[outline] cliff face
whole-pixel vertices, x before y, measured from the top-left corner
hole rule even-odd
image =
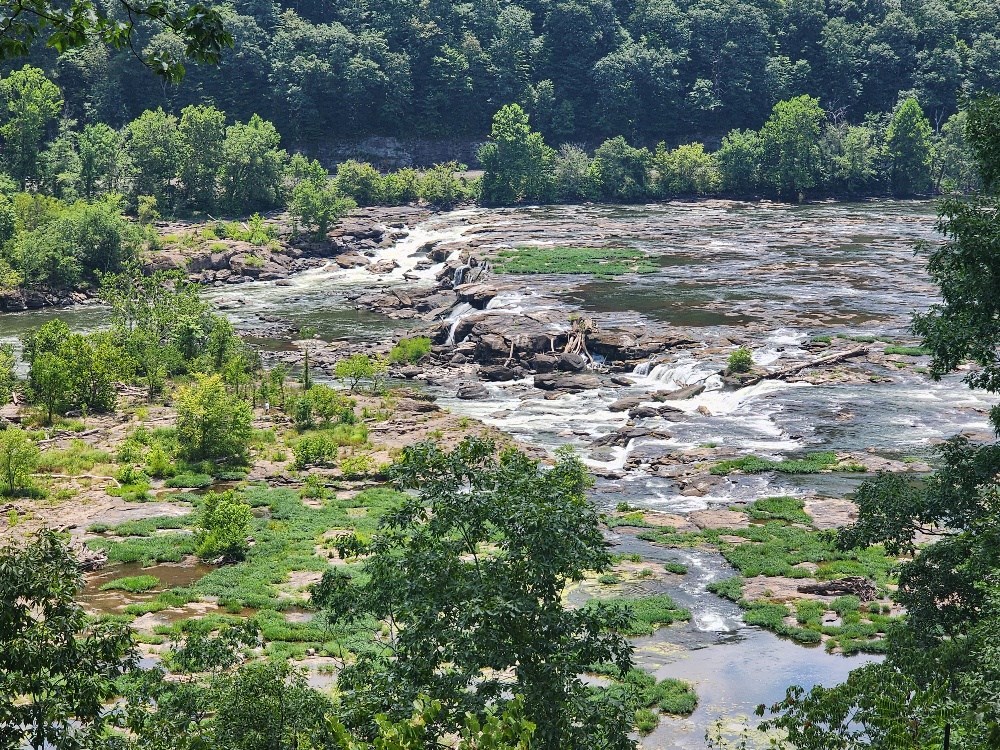
[[[301,147],[302,151],[317,159],[332,171],[337,163],[350,159],[369,162],[383,171],[407,167],[422,168],[446,162],[455,161],[474,169],[479,167],[477,152],[483,141],[403,139],[381,136],[373,136],[363,140],[330,142]]]

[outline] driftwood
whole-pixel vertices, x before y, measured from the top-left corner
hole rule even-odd
[[[741,386],[746,387],[755,385],[766,379],[782,379],[797,374],[803,370],[826,366],[859,356],[867,354],[869,350],[867,346],[862,346],[850,350],[833,353],[808,362],[799,364],[747,380]]]
[[[593,357],[588,350],[586,342],[588,334],[596,328],[590,319],[578,318],[571,319],[571,330],[568,336],[567,342],[564,348],[564,353],[578,354],[582,356],[589,362],[594,362]]]
[[[108,563],[108,555],[106,551],[90,549],[82,545],[77,545],[73,544],[72,550],[77,560],[77,565],[80,570],[84,572],[90,572],[98,570]]]
[[[826,596],[837,596],[852,595],[856,596],[862,601],[871,601],[878,598],[877,589],[874,583],[865,577],[854,576],[817,583],[798,585],[797,592],[802,593]]]

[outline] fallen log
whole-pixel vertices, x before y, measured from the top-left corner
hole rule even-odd
[[[870,349],[866,346],[862,346],[850,350],[829,354],[809,362],[801,363],[773,372],[767,373],[743,382],[742,387],[748,387],[769,379],[782,379],[799,373],[803,370],[826,366],[859,356],[866,355]]]
[[[817,583],[799,585],[796,590],[800,593],[828,596],[839,596],[852,595],[856,596],[862,601],[871,601],[878,598],[877,588],[873,582],[866,578],[859,576],[853,576]]]

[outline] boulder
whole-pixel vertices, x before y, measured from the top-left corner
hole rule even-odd
[[[342,268],[348,269],[368,265],[368,260],[361,255],[356,253],[348,253],[336,256],[334,260],[336,264]]]
[[[668,392],[660,392],[654,395],[654,399],[658,401],[671,400],[684,400],[692,398],[699,395],[705,391],[705,384],[693,384]]]
[[[534,354],[529,362],[531,368],[538,373],[548,373],[556,369],[557,360],[555,356],[544,354]]]
[[[460,301],[465,302],[480,310],[485,309],[489,302],[497,296],[498,292],[495,288],[485,284],[475,283],[470,284],[464,284],[454,287]]]
[[[625,412],[637,407],[641,404],[642,399],[638,397],[624,397],[617,400],[608,406],[608,409],[613,412]]]
[[[507,381],[516,379],[517,375],[516,371],[512,368],[501,365],[491,365],[487,366],[481,366],[479,370],[479,376],[482,380],[489,381]]]
[[[464,384],[460,386],[456,395],[458,399],[467,400],[484,400],[490,398],[490,392],[485,386],[479,383],[473,383],[471,384]]]
[[[577,374],[566,374],[550,373],[552,374],[535,375],[534,384],[536,388],[550,391],[579,392],[599,388],[600,382],[596,375],[587,373]]]
[[[571,372],[580,372],[587,368],[587,361],[582,355],[575,353],[563,353],[558,356],[557,367],[561,370]]]
[[[650,406],[642,406],[640,405],[629,410],[627,415],[631,418],[644,418],[657,417],[659,414],[659,410]]]
[[[394,259],[384,259],[368,266],[368,271],[374,274],[379,275],[388,274],[400,266]]]

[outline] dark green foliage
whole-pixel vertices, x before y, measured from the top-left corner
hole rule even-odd
[[[735,576],[730,578],[724,579],[710,583],[707,587],[709,591],[729,600],[736,602],[741,601],[744,579],[740,576]]]
[[[165,486],[169,488],[195,488],[195,489],[208,487],[213,484],[215,480],[211,475],[194,473],[180,473],[166,480]]]
[[[74,555],[54,532],[46,531],[24,543],[0,548],[0,661],[0,724],[4,729],[4,744],[9,747],[76,747],[92,733],[97,736],[111,717],[105,707],[117,694],[115,680],[135,667],[138,659],[128,626],[118,622],[91,623],[76,599],[84,584]]]
[[[688,573],[688,567],[682,563],[674,561],[669,561],[664,563],[664,567],[668,572],[680,575],[684,575]]]
[[[543,247],[521,247],[500,252],[494,267],[498,273],[532,274],[550,273],[563,274],[592,274],[606,276],[614,276],[630,273],[651,273],[657,271],[656,267],[642,251],[620,248]]]
[[[250,506],[238,499],[232,491],[223,493],[208,493],[205,497],[198,517],[196,529],[197,555],[204,560],[220,559],[230,562],[238,561],[244,559],[249,549],[249,538],[254,526],[254,518]]]
[[[484,171],[480,191],[480,198],[485,205],[510,205],[522,202],[547,202],[553,195],[552,167],[555,154],[552,148],[546,145],[541,133],[531,131],[527,115],[519,105],[513,104],[501,108],[494,116],[490,139],[480,148],[478,156]]]
[[[355,543],[352,548],[370,555],[363,564],[364,576],[355,585],[336,572],[327,573],[313,597],[335,618],[391,615],[397,624],[385,645],[391,655],[363,654],[342,672],[339,683],[348,720],[369,732],[374,712],[409,715],[413,697],[423,692],[441,701],[444,709],[436,721],[441,728],[455,727],[467,710],[479,715],[489,702],[505,703],[511,692],[524,695],[525,716],[537,725],[533,748],[632,748],[627,732],[631,721],[614,702],[592,695],[578,678],[589,664],[610,662],[625,670],[630,666],[630,646],[617,632],[627,624],[623,608],[598,605],[576,610],[565,609],[560,596],[566,583],[582,579],[586,570],[603,571],[611,564],[595,511],[584,496],[588,476],[579,461],[565,454],[548,470],[512,449],[496,454],[494,444],[470,437],[449,454],[430,443],[407,447],[395,473],[399,488],[418,490],[387,516],[369,544]],[[514,683],[490,676],[512,669]]]

